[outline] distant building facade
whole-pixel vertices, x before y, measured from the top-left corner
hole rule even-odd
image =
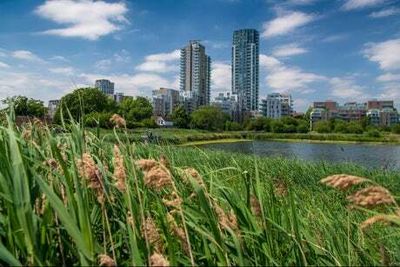
[[[261,106],[261,111],[262,115],[266,117],[275,119],[279,119],[286,116],[292,116],[294,112],[293,109],[293,100],[291,95],[287,94],[273,93],[274,94],[269,94],[266,99],[263,99],[260,106]]]
[[[215,97],[213,103],[212,101],[212,105],[217,107],[221,109],[222,111],[230,116],[232,120],[237,121],[239,121],[240,112],[239,107],[238,98],[237,100],[237,95],[233,95],[227,91],[226,95],[223,93],[218,93],[220,94],[216,97]]]
[[[95,81],[95,88],[97,88],[103,92],[105,94],[109,96],[114,96],[114,83],[106,79],[100,79]]]
[[[388,127],[389,127],[395,124],[399,123],[399,114],[397,110],[394,105],[394,101],[383,101],[373,100],[367,102],[368,111],[367,112],[367,116],[369,120],[370,124],[377,126]]]
[[[158,116],[165,118],[170,115],[172,114],[174,108],[178,106],[179,102],[179,91],[172,89],[165,88],[161,88],[157,90],[153,90],[152,94],[153,114],[153,115]]]
[[[181,49],[180,62],[180,89],[182,92],[182,96],[186,102],[190,102],[189,106],[192,107],[188,111],[190,112],[196,109],[200,106],[209,105],[210,101],[210,90],[211,68],[211,59],[206,53],[205,48],[199,41],[191,40],[188,45]]]
[[[258,111],[259,83],[259,33],[254,29],[242,29],[234,31],[232,45],[232,94],[238,95],[238,100],[243,110],[251,112]]]
[[[114,97],[114,101],[118,102],[116,103],[121,103],[125,96],[124,97],[124,93],[118,92],[120,93],[116,93],[112,96]]]
[[[54,118],[54,116],[58,107],[59,107],[61,100],[50,100],[48,104],[48,115],[50,118]]]

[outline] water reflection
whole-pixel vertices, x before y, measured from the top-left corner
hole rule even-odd
[[[279,156],[290,158],[296,158],[313,161],[324,161],[337,163],[344,162],[351,162],[368,167],[388,169],[400,169],[400,146],[387,144],[344,144],[322,143],[290,142],[257,141],[251,142],[221,143],[203,145],[202,147],[212,149],[217,149],[240,153],[253,154],[270,157]]]

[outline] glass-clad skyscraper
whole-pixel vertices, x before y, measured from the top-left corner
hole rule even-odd
[[[232,93],[237,95],[242,110],[251,111],[258,111],[259,83],[259,33],[254,29],[242,29],[234,31],[233,35],[232,52]]]
[[[108,80],[105,79],[95,80],[95,88],[96,88],[100,89],[103,93],[107,95],[112,96],[114,95],[114,83]]]
[[[190,99],[194,106],[190,109],[195,109],[199,106],[205,105],[209,105],[210,101],[210,94],[211,58],[205,53],[205,48],[199,41],[191,40],[188,45],[181,49],[180,68],[180,89],[185,97]]]

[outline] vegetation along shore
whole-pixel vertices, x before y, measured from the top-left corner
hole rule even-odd
[[[199,152],[197,148],[135,144],[123,137],[126,133],[124,128],[115,128],[115,142],[110,142],[74,123],[68,124],[68,134],[59,135],[38,121],[18,128],[10,118],[7,126],[0,126],[0,195],[1,209],[0,232],[0,264],[21,265],[149,265],[153,266],[198,265],[399,265],[400,242],[397,236],[400,223],[397,204],[400,174],[396,172],[364,169],[351,164],[335,165],[277,158],[265,158],[211,151]],[[115,116],[114,124],[124,121]],[[346,190],[345,194],[336,189]]]

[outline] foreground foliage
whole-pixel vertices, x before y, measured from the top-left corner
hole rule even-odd
[[[363,211],[348,209],[345,196],[319,184],[319,180],[329,175],[343,172],[366,177],[387,187],[395,195],[399,192],[398,173],[366,170],[353,165],[310,164],[294,160],[270,159],[185,148],[138,145],[130,143],[128,135],[114,133],[115,144],[84,130],[77,124],[72,124],[67,134],[52,134],[50,130],[38,122],[18,130],[9,118],[8,126],[0,128],[0,264],[21,265],[147,265],[342,265],[357,265],[400,264],[400,245],[398,228],[374,225],[363,231],[358,224],[370,217]],[[388,215],[395,207],[382,207]]]

